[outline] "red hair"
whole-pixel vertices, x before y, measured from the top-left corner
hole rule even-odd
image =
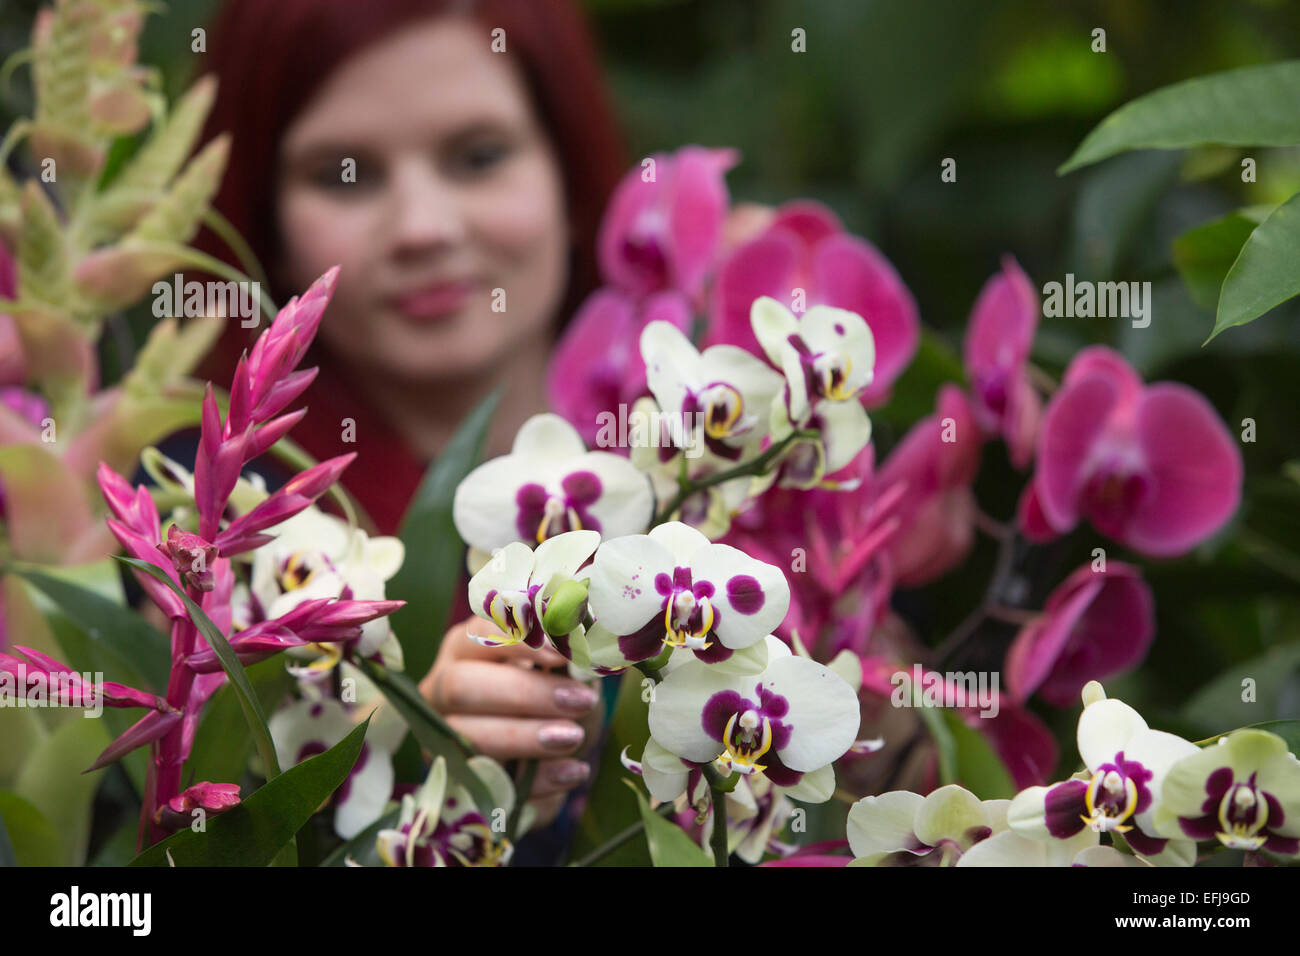
[[[214,205],[243,236],[269,272],[279,253],[275,208],[276,168],[281,137],[327,78],[345,59],[413,22],[443,14],[469,15],[488,29],[504,28],[509,53],[521,66],[536,114],[559,154],[574,240],[568,284],[557,322],[563,324],[598,283],[594,241],[606,200],[627,167],[627,151],[608,96],[590,28],[573,0],[226,0],[214,21],[208,53],[198,61],[201,71],[215,74],[220,88],[202,140],[206,141],[225,131],[233,134],[231,158]],[[231,322],[203,370],[219,384],[228,381],[239,355],[255,335]],[[394,524],[406,501],[368,502],[363,501],[381,527]],[[308,395],[312,411],[294,436],[316,454],[304,435],[316,413],[339,413],[338,402],[326,409],[316,388]],[[234,264],[224,244],[205,231],[196,243],[204,250]],[[271,288],[271,297],[280,305],[302,290]],[[353,470],[382,464],[362,461]],[[403,497],[393,488],[388,498]]]

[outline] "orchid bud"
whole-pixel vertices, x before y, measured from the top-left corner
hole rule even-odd
[[[560,585],[549,601],[542,618],[542,625],[547,634],[558,637],[567,635],[577,628],[582,622],[587,610],[587,582],[570,580]]]

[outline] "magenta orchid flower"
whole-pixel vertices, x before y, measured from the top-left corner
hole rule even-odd
[[[1001,435],[1006,443],[1012,464],[1018,468],[1025,468],[1032,459],[1042,404],[1024,370],[1031,349],[1039,317],[1038,292],[1013,257],[1005,256],[1000,273],[990,278],[981,291],[972,311],[964,343],[964,362],[972,393],[972,409],[978,424],[987,435]]]
[[[202,811],[204,817],[216,816],[240,804],[240,786],[236,784],[216,784],[204,781],[189,787],[182,793],[172,798],[159,808],[155,816],[155,821],[166,830],[175,830],[191,826],[195,819],[195,811]]]
[[[1013,701],[1021,705],[1034,691],[1056,707],[1070,707],[1088,681],[1100,680],[1135,667],[1145,656],[1155,635],[1154,600],[1137,567],[1113,560],[1100,572],[1088,564],[1078,569],[1050,594],[1042,615],[1022,628],[1006,657],[1006,678]]]
[[[652,294],[640,302],[617,288],[603,288],[590,295],[566,329],[548,364],[547,392],[552,410],[567,419],[590,447],[596,444],[601,412],[616,414],[620,406],[630,406],[647,392],[645,366],[637,346],[643,328],[652,321],[663,321],[689,334],[692,312],[689,301],[675,289]]]
[[[841,222],[830,210],[814,202],[797,202],[782,206],[761,236],[737,247],[720,267],[714,289],[707,343],[731,343],[761,355],[762,349],[751,325],[751,308],[755,300],[765,296],[792,305],[796,289],[803,292],[803,306],[809,311],[817,305],[837,307],[866,318],[875,347],[874,375],[860,396],[868,408],[883,404],[894,382],[911,360],[919,344],[920,326],[916,302],[892,266],[871,243],[845,232]]]
[[[673,288],[693,301],[700,295],[706,276],[712,268],[722,236],[729,200],[724,174],[740,160],[736,150],[686,146],[671,155],[658,152],[648,159],[653,165],[641,164],[627,174],[612,193],[597,241],[597,257],[604,280],[638,297]]]
[[[1067,368],[1062,385],[1049,404],[1042,422],[1035,475],[1020,508],[1022,526],[1032,538],[1067,533],[1084,517],[1100,532],[1143,554],[1161,557],[1183,554],[1218,531],[1236,511],[1241,499],[1243,468],[1241,451],[1209,402],[1195,390],[1178,383],[1145,384],[1120,354],[1099,345],[1081,351]]]
[[[890,548],[897,584],[904,587],[916,587],[940,576],[962,560],[973,545],[976,505],[970,487],[979,466],[981,438],[969,401],[957,386],[947,385],[940,389],[935,413],[916,423],[887,457],[876,474],[879,487],[903,486],[902,497],[895,511],[901,527]]]

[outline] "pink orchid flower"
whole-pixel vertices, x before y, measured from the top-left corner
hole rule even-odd
[[[881,488],[901,483],[905,489],[896,511],[901,527],[890,548],[897,585],[915,588],[942,575],[963,559],[973,545],[976,504],[970,487],[978,469],[982,439],[967,397],[957,386],[947,384],[940,389],[935,413],[917,422],[885,460],[876,477]]]
[[[655,293],[640,301],[617,288],[605,287],[589,296],[565,331],[550,361],[546,388],[552,410],[572,423],[589,448],[596,446],[601,412],[616,413],[620,406],[629,406],[648,391],[645,365],[638,345],[643,329],[652,321],[665,321],[689,336],[693,311],[688,298],[673,289]]]
[[[789,305],[797,288],[804,291],[804,311],[815,305],[828,305],[853,312],[865,318],[875,342],[874,380],[860,394],[868,408],[883,404],[893,383],[909,363],[918,346],[920,329],[917,304],[891,264],[870,242],[847,233],[835,213],[815,202],[803,201],[782,206],[761,235],[737,247],[722,263],[714,287],[707,344],[730,343],[763,355],[751,327],[751,306],[758,297],[767,296]]]
[[[1013,257],[1005,256],[1001,271],[987,281],[974,305],[964,341],[964,363],[972,391],[971,404],[977,422],[987,435],[1001,435],[1006,443],[1012,464],[1017,468],[1025,468],[1032,459],[1036,434],[1041,412],[1041,401],[1025,373],[1025,364],[1031,349],[1039,317],[1039,301],[1037,291]]]
[[[1155,635],[1154,600],[1137,567],[1111,560],[1104,571],[1095,571],[1089,564],[1079,568],[1049,595],[1043,614],[1022,628],[1008,653],[1005,668],[1008,690],[1017,704],[1021,704],[1034,692],[1056,707],[1072,707],[1087,681],[1103,679],[1136,666],[1145,656]]]
[[[597,241],[597,255],[602,275],[608,283],[639,297],[672,288],[694,301],[700,294],[721,242],[729,200],[724,174],[740,160],[736,150],[686,146],[672,154],[656,153],[649,160],[653,165],[640,164],[628,173],[612,193]]]
[[[1035,476],[1019,506],[1022,527],[1033,540],[1068,532],[1084,517],[1103,534],[1143,554],[1159,557],[1182,555],[1218,531],[1236,511],[1241,499],[1243,468],[1241,452],[1222,420],[1204,396],[1186,385],[1167,382],[1144,385],[1135,370],[1117,353],[1101,345],[1080,351],[1067,369],[1061,386],[1049,404],[1043,418]]]

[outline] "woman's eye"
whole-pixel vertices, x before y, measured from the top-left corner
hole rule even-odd
[[[509,152],[509,148],[506,144],[493,142],[474,145],[463,150],[458,158],[459,164],[465,169],[471,172],[482,172],[490,169],[505,159]]]
[[[335,161],[323,164],[311,170],[308,177],[313,186],[325,190],[365,190],[379,185],[382,180],[382,174],[379,168],[371,161],[353,157],[342,157]]]

